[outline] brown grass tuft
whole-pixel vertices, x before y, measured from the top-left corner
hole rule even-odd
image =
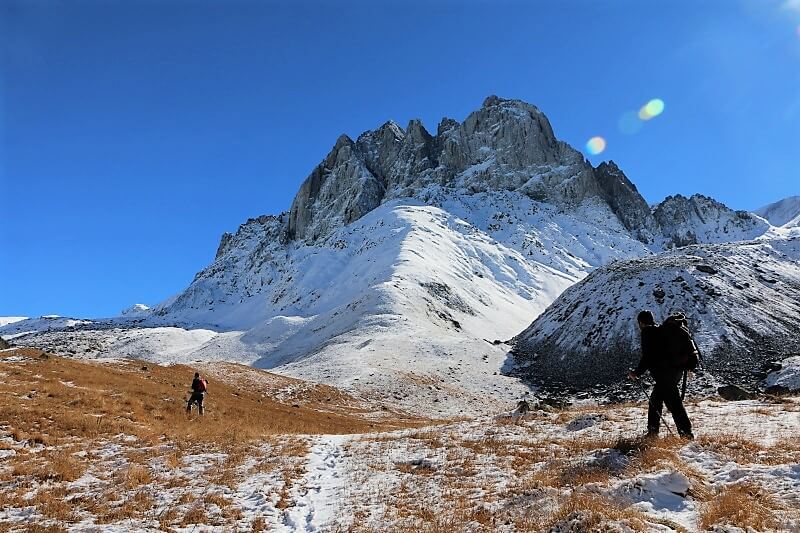
[[[708,529],[715,525],[732,525],[746,529],[752,528],[758,531],[763,531],[779,527],[774,511],[780,508],[774,498],[757,485],[745,483],[739,483],[724,487],[714,499],[702,507],[699,518],[699,522],[703,530]]]

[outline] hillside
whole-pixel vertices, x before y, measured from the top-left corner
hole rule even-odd
[[[791,196],[762,207],[753,212],[762,217],[768,221],[774,226],[779,227],[794,227],[800,225],[800,196]]]
[[[711,245],[697,245],[643,258],[612,263],[595,271],[584,280],[567,290],[515,340],[514,360],[516,373],[551,388],[568,387],[583,390],[621,385],[626,373],[638,360],[639,340],[635,317],[640,310],[651,309],[660,321],[674,311],[686,313],[703,356],[707,385],[730,383],[756,388],[769,371],[779,368],[784,359],[800,354],[800,344],[796,332],[800,324],[800,239],[780,240]]]
[[[28,349],[0,352],[0,371],[5,386],[0,392],[0,531],[229,531],[432,531],[518,532],[551,531],[698,531],[714,528],[794,531],[800,524],[797,472],[798,400],[727,402],[708,400],[687,405],[699,438],[689,443],[672,437],[644,440],[634,437],[643,430],[646,405],[585,406],[566,409],[535,409],[528,415],[511,414],[445,423],[413,418],[362,403],[338,391],[238,365],[210,364],[199,368],[210,379],[207,416],[184,415],[185,388],[194,368],[128,361],[96,363],[65,359]]]

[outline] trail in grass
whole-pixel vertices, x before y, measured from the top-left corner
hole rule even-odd
[[[284,531],[307,532],[318,531],[334,524],[338,515],[338,502],[340,502],[345,481],[344,477],[343,443],[351,436],[343,435],[326,435],[319,438],[311,448],[307,458],[305,475],[290,489],[294,505],[285,511],[283,525]]]

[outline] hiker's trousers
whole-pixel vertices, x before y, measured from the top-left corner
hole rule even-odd
[[[658,433],[664,404],[672,414],[673,419],[678,430],[679,435],[689,435],[692,431],[692,427],[681,398],[679,390],[679,384],[681,379],[682,373],[678,373],[677,375],[663,376],[656,380],[650,399],[648,413],[648,433]]]
[[[204,400],[204,392],[193,392],[187,404],[187,409],[186,407],[187,412],[190,412],[193,403],[197,403],[198,407],[199,414],[202,415],[204,414],[203,400]]]

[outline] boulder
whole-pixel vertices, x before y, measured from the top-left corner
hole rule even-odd
[[[730,401],[739,401],[753,399],[757,396],[753,393],[748,391],[736,385],[725,385],[717,389],[718,394],[724,399]]]

